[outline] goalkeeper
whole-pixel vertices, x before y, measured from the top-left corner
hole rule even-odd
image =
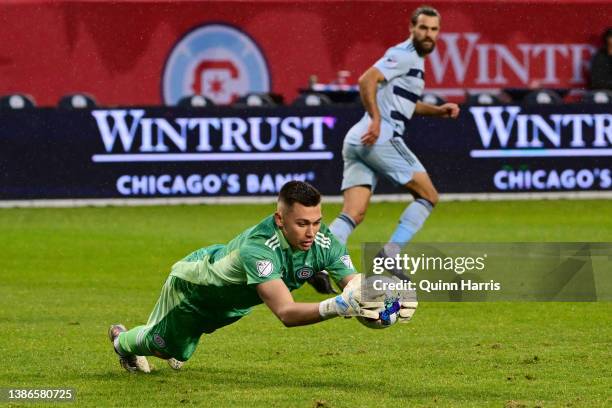
[[[209,334],[222,327],[234,323],[250,312],[253,306],[264,302],[286,327],[312,324],[337,316],[361,316],[377,319],[379,315],[374,309],[383,305],[377,303],[361,304],[360,299],[360,276],[356,272],[344,245],[340,244],[321,221],[321,194],[307,182],[292,181],[284,185],[279,193],[277,212],[237,236],[226,245],[214,245],[195,251],[174,265],[146,325],[136,327],[128,331],[120,324],[111,325],[109,335],[122,367],[129,371],[150,371],[146,356],[153,355],[166,360],[172,368],[177,369],[193,354],[202,334]],[[290,291],[300,288],[314,273],[326,270],[343,291],[340,295],[317,303],[299,303],[294,301]],[[409,320],[415,310],[413,303],[400,310],[400,319]]]

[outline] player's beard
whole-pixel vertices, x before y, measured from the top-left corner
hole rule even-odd
[[[417,52],[420,56],[424,56],[430,53],[435,49],[435,45],[436,45],[435,41],[428,39],[418,40],[415,38],[413,38],[413,43],[415,48]],[[426,42],[431,42],[431,44],[430,48],[426,48],[425,43],[428,43]]]

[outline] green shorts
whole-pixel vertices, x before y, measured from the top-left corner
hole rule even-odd
[[[201,295],[199,286],[174,276],[169,276],[165,283],[160,296],[151,314],[147,323],[139,333],[136,341],[139,347],[150,350],[153,355],[162,358],[172,357],[183,362],[189,359],[195,350],[202,334],[209,334],[220,328],[238,321],[243,316],[233,316],[222,313],[217,313],[204,310],[198,305]]]

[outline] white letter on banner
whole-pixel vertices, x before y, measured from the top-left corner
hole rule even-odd
[[[498,84],[505,84],[509,81],[503,76],[503,63],[505,62],[509,68],[513,71],[523,84],[527,84],[529,81],[529,58],[530,46],[523,44],[517,45],[522,54],[522,66],[519,62],[505,45],[497,44],[493,46],[497,53],[496,64],[496,75],[493,81]]]
[[[559,79],[556,74],[556,60],[555,55],[558,51],[563,57],[567,57],[568,53],[567,47],[565,45],[547,44],[537,44],[533,49],[534,57],[536,57],[544,51],[545,57],[545,77],[542,81],[543,84],[555,84],[559,83]]]
[[[131,194],[131,190],[126,186],[129,184],[131,177],[128,175],[123,175],[117,179],[116,187],[120,194],[125,195],[129,195]]]
[[[441,58],[437,47],[431,55],[431,64],[436,82],[441,83],[444,79],[445,74],[450,61],[454,72],[457,83],[463,83],[476,43],[481,35],[477,33],[467,33],[463,34],[468,43],[468,46],[463,59],[458,45],[459,33],[445,33],[440,35],[440,40],[445,43],[446,54]]]
[[[479,135],[485,148],[489,148],[494,134],[496,132],[500,143],[500,147],[506,147],[508,143],[515,120],[522,108],[515,106],[511,106],[506,108],[500,107],[472,107],[469,109],[473,116],[478,129]],[[510,115],[508,123],[504,123],[502,116],[503,110],[507,111]],[[488,125],[484,114],[488,112],[491,116],[491,121]]]
[[[590,60],[592,56],[597,50],[594,46],[587,44],[570,44],[569,46],[571,51],[572,59],[572,78],[569,83],[576,84],[581,84],[585,82],[585,77],[584,79],[583,73],[589,71]],[[588,51],[586,56],[584,56],[584,51]]]
[[[186,127],[189,119],[182,118],[176,119],[176,123],[180,126],[180,134],[166,119],[158,118],[154,121],[157,126],[157,144],[155,148],[156,152],[166,152],[170,150],[164,143],[164,134],[177,146],[179,150],[183,152],[187,150],[187,142]]]
[[[557,116],[555,123],[555,130],[539,115],[533,115],[529,115],[534,127],[533,134],[533,138],[530,147],[543,147],[543,143],[539,140],[539,131],[541,131],[548,140],[556,147],[560,147],[561,143],[561,129],[560,122],[561,118]]]
[[[243,137],[248,130],[246,122],[242,119],[237,117],[233,118],[221,118],[222,130],[223,135],[222,138],[223,141],[220,150],[225,151],[235,151],[236,149],[234,142],[243,151],[252,151],[251,147],[245,141]]]
[[[309,146],[310,150],[324,150],[326,147],[323,141],[323,123],[330,127],[328,122],[327,124],[324,117],[303,117],[303,129],[305,129],[312,125],[313,143]]]
[[[280,118],[273,117],[267,118],[266,121],[271,125],[270,140],[268,143],[263,143],[261,139],[261,131],[262,117],[252,117],[248,119],[250,128],[251,142],[254,148],[259,151],[269,151],[273,149],[277,142],[277,126]]]
[[[133,118],[132,125],[128,128],[126,121],[127,110],[93,110],[92,114],[96,120],[106,151],[111,152],[118,134],[120,137],[124,150],[129,151],[133,143],[140,120],[144,115],[144,110],[130,110],[129,113]],[[115,123],[111,131],[107,119],[110,113],[110,115]]]
[[[593,126],[593,120],[592,115],[584,114],[569,114],[564,116],[562,125],[565,126],[571,122],[572,124],[572,133],[573,137],[570,145],[573,147],[581,147],[585,145],[583,140],[582,123],[584,122],[589,126]]]
[[[211,126],[215,129],[220,130],[220,122],[218,118],[193,118],[189,120],[189,129],[194,129],[195,127],[199,127],[199,131],[198,138],[199,142],[196,148],[197,151],[211,151],[212,147],[210,144],[210,131],[209,129]]]
[[[280,146],[282,150],[287,151],[291,151],[299,149],[303,143],[303,137],[302,133],[299,129],[300,125],[300,120],[296,117],[288,117],[283,119],[281,123],[281,129]],[[293,143],[290,143],[287,138],[293,139]]]
[[[608,143],[612,145],[612,114],[594,114],[595,122],[595,136],[593,144],[594,147],[606,147],[607,145],[605,138],[608,138]]]
[[[483,44],[476,47],[478,54],[477,60],[478,62],[478,76],[476,79],[476,84],[489,84],[492,80],[489,76],[489,64],[488,53],[490,46]]]

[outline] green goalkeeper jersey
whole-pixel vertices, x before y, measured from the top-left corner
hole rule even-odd
[[[325,225],[321,224],[320,231],[316,234],[313,245],[306,251],[292,249],[279,228],[275,224],[273,216],[269,216],[259,223],[238,235],[226,245],[214,245],[197,250],[173,265],[171,275],[194,284],[196,288],[188,295],[190,304],[206,317],[218,320],[243,316],[248,313],[252,307],[262,302],[256,290],[256,285],[274,279],[282,279],[290,291],[299,288],[316,272],[326,270],[334,280],[338,281],[350,274],[356,273],[345,246],[338,242]]]

